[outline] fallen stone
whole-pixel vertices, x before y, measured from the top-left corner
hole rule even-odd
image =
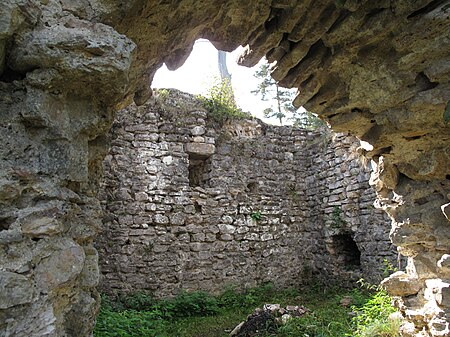
[[[350,296],[346,296],[342,298],[340,302],[340,305],[344,307],[349,307],[352,303],[353,305],[353,298]]]
[[[236,326],[230,334],[231,337],[249,337],[265,335],[270,335],[276,332],[279,326],[285,324],[293,317],[299,317],[307,313],[309,310],[302,306],[291,306],[281,307],[280,304],[264,304],[262,308],[255,309],[253,313],[249,315],[245,321]]]

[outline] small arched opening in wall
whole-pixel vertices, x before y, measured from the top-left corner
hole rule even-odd
[[[330,243],[327,245],[327,249],[334,258],[338,265],[344,269],[351,270],[357,270],[361,268],[361,252],[358,247],[351,233],[343,233],[332,235],[329,239]]]

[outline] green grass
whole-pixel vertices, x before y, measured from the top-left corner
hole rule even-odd
[[[277,290],[271,284],[241,292],[229,287],[221,296],[212,296],[204,292],[182,293],[175,298],[156,301],[149,294],[139,293],[126,297],[118,297],[114,302],[104,296],[101,310],[94,333],[96,337],[212,337],[229,336],[229,332],[255,309],[266,303],[278,303],[282,305],[303,305],[310,309],[309,313],[299,318],[295,318],[279,328],[276,334],[262,334],[261,337],[306,337],[342,337],[346,336],[359,337],[397,337],[398,325],[392,324],[386,317],[395,310],[390,306],[390,298],[381,291],[352,290],[311,288],[304,290],[289,289]],[[354,304],[351,308],[341,306],[340,301],[345,296],[351,296]],[[349,312],[359,313],[353,319]]]

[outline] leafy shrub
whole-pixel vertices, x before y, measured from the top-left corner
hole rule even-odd
[[[167,99],[169,97],[170,93],[168,89],[155,89],[155,92],[157,96],[163,100]]]
[[[218,299],[204,292],[181,293],[175,298],[158,301],[155,301],[152,296],[147,293],[138,292],[127,296],[119,296],[115,302],[111,301],[108,297],[102,295],[102,306],[94,332],[95,336],[102,337],[123,337],[164,336],[159,334],[172,319],[178,319],[183,317],[202,316],[209,316],[219,313]]]
[[[226,80],[216,80],[216,83],[208,90],[207,97],[202,96],[198,96],[198,98],[202,103],[204,107],[208,110],[209,114],[212,118],[218,122],[222,123],[228,119],[239,118],[248,118],[252,117],[249,114],[245,113],[239,108],[238,108],[234,99],[233,90],[230,81]]]
[[[177,297],[161,301],[155,306],[162,314],[164,318],[175,318],[197,316],[208,316],[216,314],[219,312],[218,300],[210,294],[200,291],[190,293],[186,292],[180,293]]]
[[[395,337],[400,336],[399,333],[400,322],[397,320],[391,320],[388,316],[397,310],[391,305],[391,297],[383,290],[378,288],[378,289],[366,303],[360,307],[354,306],[352,308],[357,314],[352,320],[355,331],[354,337]]]
[[[151,294],[147,292],[137,292],[132,294],[126,295],[120,295],[117,302],[125,309],[130,309],[138,311],[143,311],[152,309],[155,304],[155,300]]]

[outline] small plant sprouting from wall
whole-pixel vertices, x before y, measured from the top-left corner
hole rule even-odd
[[[334,228],[341,228],[344,224],[345,226],[345,222],[342,217],[342,210],[340,206],[336,205],[336,207],[335,205],[331,214],[331,221],[332,219],[331,227]]]
[[[168,89],[159,89],[155,90],[155,91],[158,97],[162,99],[163,100],[167,99],[169,97],[170,93]]]
[[[398,268],[393,265],[392,262],[391,262],[385,258],[383,261],[383,269],[382,267],[383,275],[384,277],[388,277],[391,274],[399,270],[398,269]]]
[[[288,192],[291,197],[293,201],[297,202],[298,201],[300,196],[296,189],[295,185],[293,184],[288,186]]]
[[[250,216],[253,220],[257,221],[261,220],[262,216],[262,213],[259,211],[254,211],[256,212],[252,212],[250,215]]]

